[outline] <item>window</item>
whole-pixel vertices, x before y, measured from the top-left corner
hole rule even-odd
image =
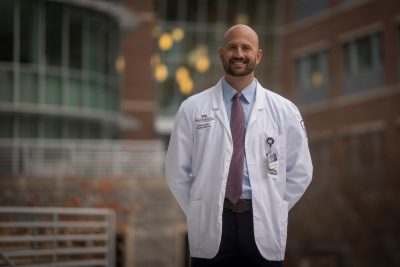
[[[68,128],[67,134],[67,138],[75,139],[79,139],[83,138],[83,128],[84,124],[80,121],[74,120],[72,120],[67,122],[67,130]]]
[[[325,99],[328,97],[329,85],[329,72],[328,51],[322,51],[304,57],[297,60],[296,63],[297,87],[298,99],[301,104],[307,104],[317,102]]]
[[[198,18],[198,1],[201,1],[199,0],[193,0],[189,3],[191,4],[186,4],[187,10],[186,8],[186,12],[187,18],[186,16],[186,21],[191,22],[196,22],[196,21]]]
[[[91,81],[89,84],[88,91],[88,99],[87,97],[88,102],[86,106],[88,106],[92,108],[96,108],[98,100],[97,101],[98,96],[97,91],[97,84],[95,81]]]
[[[45,97],[45,102],[46,104],[57,105],[61,105],[62,101],[62,89],[61,78],[57,76],[49,75],[46,76]]]
[[[13,61],[13,43],[14,37],[13,33],[14,21],[14,6],[13,1],[0,1],[0,61]]]
[[[62,125],[63,121],[59,118],[53,118],[47,117],[49,118],[44,118],[43,122],[44,138],[58,138],[56,139],[62,138]]]
[[[85,124],[86,128],[85,137],[92,139],[98,139],[102,137],[102,134],[100,125],[96,123],[87,123],[89,124]]]
[[[38,7],[37,3],[30,1],[25,0],[20,2],[21,4],[20,15],[22,19],[20,21],[20,56],[19,58],[21,63],[37,63],[38,61]]]
[[[1,71],[0,69],[0,102],[11,102],[13,98],[13,93],[12,89],[13,81],[13,75],[11,71]]]
[[[310,17],[317,14],[326,9],[329,7],[329,0],[294,0],[293,3],[294,12],[293,12],[295,20],[299,20]]]
[[[21,116],[19,119],[19,130],[18,128],[19,135],[17,135],[21,138],[36,138],[38,137],[39,127],[38,118],[33,116]]]
[[[69,64],[71,68],[82,69],[82,63],[83,41],[83,20],[80,15],[82,15],[75,10],[71,8],[71,14],[69,28]]]
[[[100,109],[106,109],[106,87],[102,84],[98,84],[97,94],[97,98],[96,107]]]
[[[68,105],[70,106],[79,107],[83,106],[83,97],[82,84],[80,80],[81,79],[71,79],[69,80],[68,93]]]
[[[116,55],[115,51],[117,47],[116,47],[115,43],[117,38],[115,33],[112,32],[112,29],[108,28],[106,28],[104,34],[104,58],[105,62],[104,63],[104,70],[106,74],[113,74],[115,71],[115,64],[117,55]]]
[[[119,127],[105,119],[99,123],[97,117],[87,117],[85,113],[79,118],[73,118],[78,121],[69,124],[63,119],[69,115],[63,113],[64,105],[68,106],[67,110],[78,113],[82,109],[100,109],[105,111],[119,111],[120,103],[120,78],[116,68],[116,60],[120,53],[120,36],[118,20],[107,13],[90,8],[86,8],[57,1],[35,1],[29,0],[7,1],[2,0],[0,4],[0,103],[16,103],[15,109],[21,109],[24,115],[19,111],[14,116],[14,108],[1,113],[0,129],[0,138],[57,138],[68,136],[79,138],[90,137],[114,137],[111,131],[99,133],[104,124],[111,129]],[[51,106],[28,115],[26,111],[43,104]],[[75,126],[76,130],[70,128]]]
[[[0,138],[12,138],[13,136],[13,116],[2,114],[0,114]]]
[[[20,95],[19,93],[20,98],[20,102],[31,103],[38,103],[38,95],[39,97],[38,88],[38,76],[37,74],[21,72],[20,75]]]
[[[49,65],[60,66],[62,61],[62,26],[63,10],[61,4],[46,2],[46,44],[45,49],[46,53],[46,63]]]
[[[365,91],[377,88],[383,84],[383,76],[382,63],[383,65],[382,37],[382,33],[374,33],[374,34],[363,36],[348,42],[343,45],[343,61],[344,63],[343,88],[345,94],[349,94],[362,91]]]
[[[168,5],[166,7],[166,20],[171,21],[176,21],[176,20],[178,17],[178,11],[179,3],[177,3],[181,1],[177,0],[169,0],[168,3]],[[195,7],[191,9],[193,9],[193,10],[197,10],[196,9]]]
[[[100,46],[100,42],[99,38],[100,30],[98,25],[95,21],[91,21],[89,28],[89,52],[88,50],[89,56],[89,69],[94,72],[98,71],[99,69],[99,62]]]

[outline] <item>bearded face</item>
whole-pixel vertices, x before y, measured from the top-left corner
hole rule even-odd
[[[262,52],[259,48],[257,34],[250,28],[244,25],[239,25],[233,27],[225,33],[223,46],[219,50],[219,56],[225,72],[229,77],[242,77],[246,79],[254,77],[254,72],[255,68],[259,63],[262,56]]]
[[[226,73],[232,76],[245,76],[253,72],[257,64],[256,61],[256,57],[254,56],[231,56],[229,57],[227,56],[223,58],[223,67]]]

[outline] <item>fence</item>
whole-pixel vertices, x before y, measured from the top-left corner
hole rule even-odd
[[[164,157],[165,152],[161,141],[151,140],[124,141],[78,140],[44,140],[22,139],[0,139],[0,175],[24,175],[46,177],[69,176],[81,176],[112,177],[128,175],[162,175],[163,171]]]
[[[70,208],[30,208],[0,207],[0,266],[48,267],[75,266],[100,266],[111,267],[115,266],[115,215],[111,210],[105,209]]]

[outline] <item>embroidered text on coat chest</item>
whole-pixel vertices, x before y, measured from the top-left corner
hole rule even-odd
[[[201,115],[200,116],[200,117],[195,118],[196,128],[197,130],[202,129],[211,128],[211,126],[212,126],[210,122],[214,120],[214,118],[209,116],[205,114]]]

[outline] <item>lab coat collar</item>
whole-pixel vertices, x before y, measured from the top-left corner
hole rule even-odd
[[[224,104],[224,100],[222,86],[222,79],[219,79],[221,80],[217,83],[212,92],[212,100],[211,98],[212,104],[212,108],[214,111],[216,115],[223,125],[229,136],[232,142],[232,140],[230,126],[226,111],[225,112]]]
[[[266,108],[267,106],[267,101],[265,91],[266,93],[266,89],[262,87],[260,83],[256,80],[256,95],[252,110],[251,111],[247,126],[247,131],[251,128],[252,124],[256,121],[262,110]]]
[[[214,88],[212,98],[212,107],[214,110],[219,109],[223,109],[224,107],[224,99],[222,87],[222,79],[224,78],[221,78]],[[256,94],[255,101],[253,105],[253,108],[259,109],[263,109],[267,107],[267,101],[265,97],[265,91],[266,89],[261,86],[257,79],[255,79],[256,83]]]
[[[256,79],[252,79],[254,80],[246,87],[241,91],[243,96],[242,95],[243,99],[246,103],[253,103],[255,98],[255,93],[257,84]],[[237,91],[223,78],[221,79],[222,91],[223,89],[224,102],[227,104],[231,102],[233,97],[236,93]]]

